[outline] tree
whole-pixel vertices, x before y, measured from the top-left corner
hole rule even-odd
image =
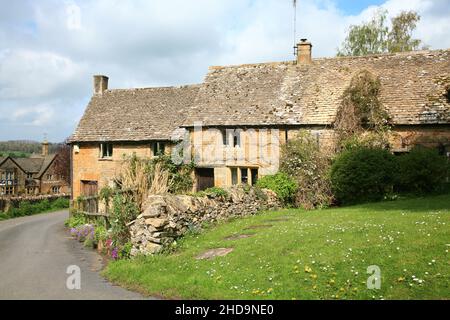
[[[412,38],[412,34],[415,29],[417,24],[420,20],[420,16],[416,12],[410,11],[409,12],[403,11],[396,17],[392,18],[392,26],[387,38],[389,52],[395,53],[396,52],[401,52],[417,50],[422,40]]]
[[[360,56],[390,52],[391,53],[417,50],[421,42],[420,40],[412,38],[412,34],[416,27],[417,23],[420,19],[420,15],[413,11],[406,12],[402,12],[397,16],[391,19],[391,29],[387,25],[387,10],[378,10],[374,15],[371,21],[358,25],[354,25],[350,26],[349,32],[337,54],[339,56]]]
[[[360,56],[385,52],[387,48],[386,39],[389,31],[385,24],[386,24],[387,10],[378,10],[373,17],[371,21],[358,25],[353,25],[351,26],[347,37],[343,44],[341,49],[338,49],[338,56]]]
[[[71,151],[71,147],[66,143],[62,143],[60,144],[59,144],[57,149],[55,163],[55,173],[59,175],[69,184],[70,184],[71,173],[70,171]]]

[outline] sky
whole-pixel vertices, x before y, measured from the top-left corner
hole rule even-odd
[[[203,81],[209,66],[293,60],[293,0],[92,0],[0,0],[0,140],[26,139],[41,140],[46,137],[53,142],[63,141],[73,132],[92,94],[92,75],[103,74],[110,77],[110,88],[169,86],[198,83]],[[421,16],[415,35],[432,49],[450,49],[450,0],[297,0],[297,39],[308,38],[313,44],[313,57],[332,57],[344,39],[349,26],[369,20],[375,11],[381,7],[388,10],[390,18],[405,10],[416,10]]]

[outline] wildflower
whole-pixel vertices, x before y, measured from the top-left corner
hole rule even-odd
[[[112,250],[111,255],[111,257],[115,260],[117,260],[119,257],[118,252],[118,248],[116,247]]]
[[[308,273],[312,272],[312,270],[309,266],[305,266],[304,270],[305,270],[306,273]]]

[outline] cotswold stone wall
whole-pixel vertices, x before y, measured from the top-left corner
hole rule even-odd
[[[282,207],[276,196],[272,191],[251,189],[246,191],[241,187],[227,189],[228,197],[224,198],[220,197],[213,198],[209,197],[199,197],[184,195],[152,195],[147,199],[144,212],[134,221],[129,224],[133,247],[131,253],[132,257],[141,254],[147,255],[157,253],[169,246],[178,238],[184,235],[190,230],[200,229],[204,223],[211,223],[236,217],[252,215],[262,210],[276,209]]]

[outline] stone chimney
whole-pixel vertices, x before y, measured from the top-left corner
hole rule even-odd
[[[312,62],[312,46],[311,42],[307,41],[307,39],[301,39],[300,43],[297,44],[297,63],[300,64],[308,64]]]
[[[49,152],[49,144],[47,140],[44,140],[42,143],[42,156],[48,156]]]
[[[108,91],[108,82],[109,78],[103,75],[94,75],[94,94],[98,95],[102,95],[107,89]]]

